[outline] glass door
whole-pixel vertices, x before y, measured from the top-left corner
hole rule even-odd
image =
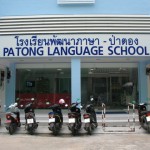
[[[92,79],[93,85],[93,93],[96,106],[97,106],[101,105],[102,101],[104,103],[107,103],[109,98],[109,85],[108,87],[109,83],[109,78],[105,77],[96,78],[98,77]]]
[[[110,77],[110,99],[111,107],[116,107],[121,105],[121,98],[122,90],[121,92],[122,88],[121,77]]]

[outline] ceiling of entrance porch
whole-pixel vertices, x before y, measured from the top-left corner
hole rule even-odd
[[[116,74],[124,76],[128,75],[131,71],[131,70],[135,72],[137,72],[137,68],[121,68],[115,67],[117,68],[81,68],[81,73],[83,77],[90,76],[95,76],[95,78],[97,74],[99,76],[101,75],[106,77],[108,75],[116,75]],[[60,69],[56,68],[20,68],[16,70],[18,71],[16,72],[23,74],[33,74],[37,76],[43,76],[43,74],[48,75],[52,74],[54,75],[63,76],[61,75],[66,76],[64,75],[70,76],[71,74],[71,68],[58,68]]]
[[[9,64],[13,63],[17,64],[21,64],[36,63],[70,63],[71,61],[71,57],[40,57],[32,58],[34,57],[26,58],[22,58],[18,57],[20,58],[1,58],[0,60],[0,64],[6,65]],[[150,57],[80,57],[81,59],[81,63],[126,63],[124,62],[129,63],[136,63],[146,61],[150,61]]]

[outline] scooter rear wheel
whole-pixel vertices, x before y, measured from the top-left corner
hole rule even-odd
[[[55,124],[53,127],[52,133],[53,131],[53,135],[56,135],[54,136],[58,135],[58,131],[59,132]]]
[[[92,130],[90,125],[87,130],[88,134],[91,135],[92,134]]]
[[[14,128],[12,124],[11,123],[8,129],[10,135],[12,135],[14,132]]]
[[[150,122],[148,122],[148,125],[147,130],[149,134],[150,132]]]
[[[75,136],[77,134],[77,130],[76,129],[72,129],[72,135]]]
[[[34,134],[34,129],[30,129],[32,128],[28,129],[29,134],[32,135]]]

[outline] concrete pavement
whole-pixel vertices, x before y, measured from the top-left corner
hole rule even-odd
[[[98,123],[99,124],[97,129],[95,129],[92,135],[87,135],[86,131],[83,130],[84,122],[81,129],[78,135],[72,136],[71,132],[68,130],[67,125],[68,119],[67,114],[67,110],[63,110],[64,118],[64,123],[59,135],[58,136],[54,136],[51,131],[48,130],[48,114],[49,110],[35,110],[37,122],[39,120],[39,126],[36,131],[34,136],[29,135],[25,129],[23,124],[16,132],[13,136],[10,136],[4,125],[5,117],[5,113],[1,113],[2,119],[2,125],[0,128],[0,149],[5,150],[9,149],[14,150],[18,149],[27,150],[31,149],[34,150],[50,150],[48,149],[55,150],[142,150],[149,150],[149,134],[139,126],[138,117],[137,112],[135,115],[135,131],[131,131],[128,125],[128,121],[129,117],[130,117],[131,129],[133,126],[132,122],[133,117],[131,112],[130,116],[125,112],[124,114],[120,113],[106,114],[106,129],[102,128],[102,116],[99,112],[97,115]],[[21,109],[21,122],[24,123],[24,113]]]

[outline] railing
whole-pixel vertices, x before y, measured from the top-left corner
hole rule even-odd
[[[128,116],[127,120],[128,126],[120,126],[123,127],[127,127],[131,130],[126,130],[123,128],[120,130],[116,130],[116,127],[121,127],[116,125],[115,126],[115,130],[110,129],[112,130],[106,130],[106,127],[110,127],[112,126],[107,126],[106,123],[106,106],[103,102],[102,104],[102,125],[103,131],[108,132],[135,132],[135,105],[130,103],[128,104],[127,108],[128,112]],[[132,107],[132,114],[133,112],[132,117],[132,125],[131,127],[130,116],[130,107]]]
[[[102,127],[105,127],[105,123],[106,119],[105,121],[106,111],[106,106],[103,102],[102,105]]]
[[[129,128],[133,131],[135,131],[135,105],[131,103],[129,103],[128,106],[128,124]],[[133,125],[133,129],[130,125],[130,107],[134,108],[133,109],[132,112],[133,110],[133,117],[132,115]]]

